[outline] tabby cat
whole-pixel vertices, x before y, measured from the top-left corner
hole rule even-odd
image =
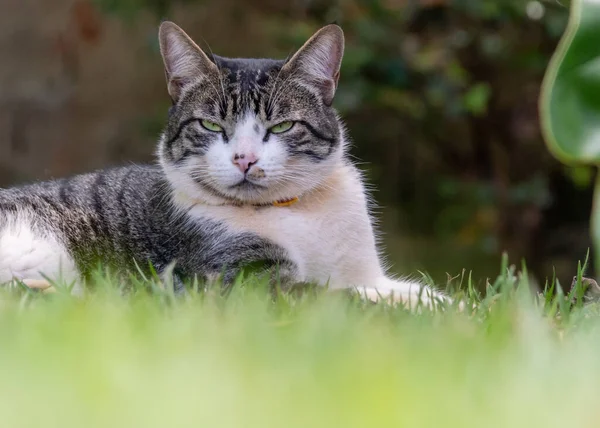
[[[159,28],[160,49],[164,62],[168,91],[173,103],[157,149],[158,165],[128,166],[0,191],[0,284],[16,279],[29,283],[45,279],[81,282],[99,263],[119,269],[144,269],[151,265],[160,273],[171,272],[177,285],[194,277],[204,279],[219,277],[228,285],[243,266],[258,262],[275,269],[285,284],[305,282],[327,285],[330,289],[355,288],[369,299],[390,297],[413,304],[419,295],[428,302],[440,295],[416,282],[390,279],[385,273],[378,253],[362,177],[347,155],[348,143],[343,124],[332,105],[339,78],[345,40],[341,28],[332,24],[321,29],[287,60],[259,59],[232,59],[204,53],[177,25],[166,21]]]

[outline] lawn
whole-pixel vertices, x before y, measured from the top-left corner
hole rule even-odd
[[[306,292],[303,296],[280,295],[274,298],[254,276],[243,280],[224,298],[214,290],[176,298],[153,280],[124,287],[117,281],[98,277],[93,290],[80,299],[61,289],[51,295],[16,288],[3,290],[0,315],[0,415],[2,427],[376,427],[591,427],[600,425],[600,322],[597,305],[572,304],[555,286],[547,298],[528,292],[526,276],[503,263],[500,277],[490,282],[488,297],[482,298],[469,288],[468,276],[454,279],[468,291],[460,294],[474,310],[459,311],[455,305],[433,311],[422,308],[414,312],[384,304],[366,304],[343,294]]]

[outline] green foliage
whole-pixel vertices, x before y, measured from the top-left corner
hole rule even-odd
[[[468,90],[464,96],[464,108],[469,112],[476,116],[484,115],[487,111],[487,107],[491,94],[491,90],[488,84],[476,84]]]
[[[541,105],[543,124],[547,144],[550,149],[561,161],[597,165],[600,161],[600,146],[598,138],[600,134],[600,54],[600,38],[597,33],[600,23],[600,3],[592,0],[576,0],[571,3],[571,16],[568,27],[553,58],[546,75]]]
[[[499,277],[488,282],[488,294],[482,298],[469,274],[449,280],[450,288],[462,283],[464,291],[454,297],[464,300],[466,308],[461,311],[455,304],[434,312],[423,308],[416,314],[385,304],[368,304],[344,295],[311,290],[299,296],[267,293],[265,283],[253,276],[242,279],[226,297],[214,290],[177,297],[157,279],[124,282],[98,273],[90,292],[78,299],[60,287],[55,294],[42,294],[21,288],[0,290],[2,308],[0,315],[1,365],[4,369],[0,386],[0,409],[4,426],[17,427],[180,427],[361,427],[374,426],[471,427],[596,426],[596,399],[600,390],[598,306],[577,304],[577,292],[565,295],[557,282],[548,283],[546,295],[531,294],[526,267],[515,269],[504,257]]]
[[[571,11],[568,27],[552,60],[545,77],[542,96],[540,101],[543,130],[546,142],[551,152],[560,160],[567,163],[586,164],[597,166],[600,162],[600,119],[600,37],[597,33],[600,23],[600,3],[593,0],[572,0]],[[600,181],[597,181],[592,220],[592,230],[596,255],[596,266],[600,266]]]

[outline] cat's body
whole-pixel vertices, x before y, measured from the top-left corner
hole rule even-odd
[[[277,267],[287,282],[312,282],[334,288],[360,287],[369,298],[392,294],[404,300],[416,298],[422,287],[417,283],[387,279],[377,251],[364,188],[359,172],[347,158],[344,128],[331,105],[337,82],[343,49],[343,36],[339,27],[326,26],[288,61],[209,58],[176,26],[167,22],[161,28],[161,45],[173,107],[158,149],[160,166],[130,166],[14,189],[0,190],[0,284],[15,278],[26,280],[46,278],[78,281],[100,263],[122,269],[152,266],[160,272],[173,263],[176,279],[211,278],[224,273],[226,282],[231,281],[242,266],[259,261]]]
[[[196,275],[209,276],[227,273],[231,276],[242,264],[261,260],[286,263],[283,251],[260,237],[249,233],[229,233],[225,222],[207,217],[194,222],[185,211],[173,207],[168,181],[159,166],[132,166],[107,170],[27,187],[0,191],[0,284],[14,277],[22,279],[43,279],[42,274],[54,277],[61,275],[66,281],[89,275],[101,263],[116,270],[148,270],[150,265],[160,272],[176,260],[176,273],[182,280]]]

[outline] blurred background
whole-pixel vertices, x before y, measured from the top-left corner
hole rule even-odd
[[[483,284],[486,276],[497,275],[503,250],[515,264],[525,257],[530,272],[541,282],[555,272],[568,285],[589,245],[588,228],[594,170],[586,167],[564,167],[548,154],[539,131],[537,103],[543,73],[567,22],[568,1],[514,0],[99,0],[1,0],[0,31],[0,186],[62,176],[118,164],[153,161],[154,145],[165,120],[169,103],[157,41],[157,26],[163,18],[180,24],[202,47],[224,56],[286,57],[322,25],[335,21],[344,28],[348,40],[336,105],[346,121],[354,144],[351,152],[359,161],[373,187],[392,271],[411,275],[425,269],[439,283],[467,268]]]

